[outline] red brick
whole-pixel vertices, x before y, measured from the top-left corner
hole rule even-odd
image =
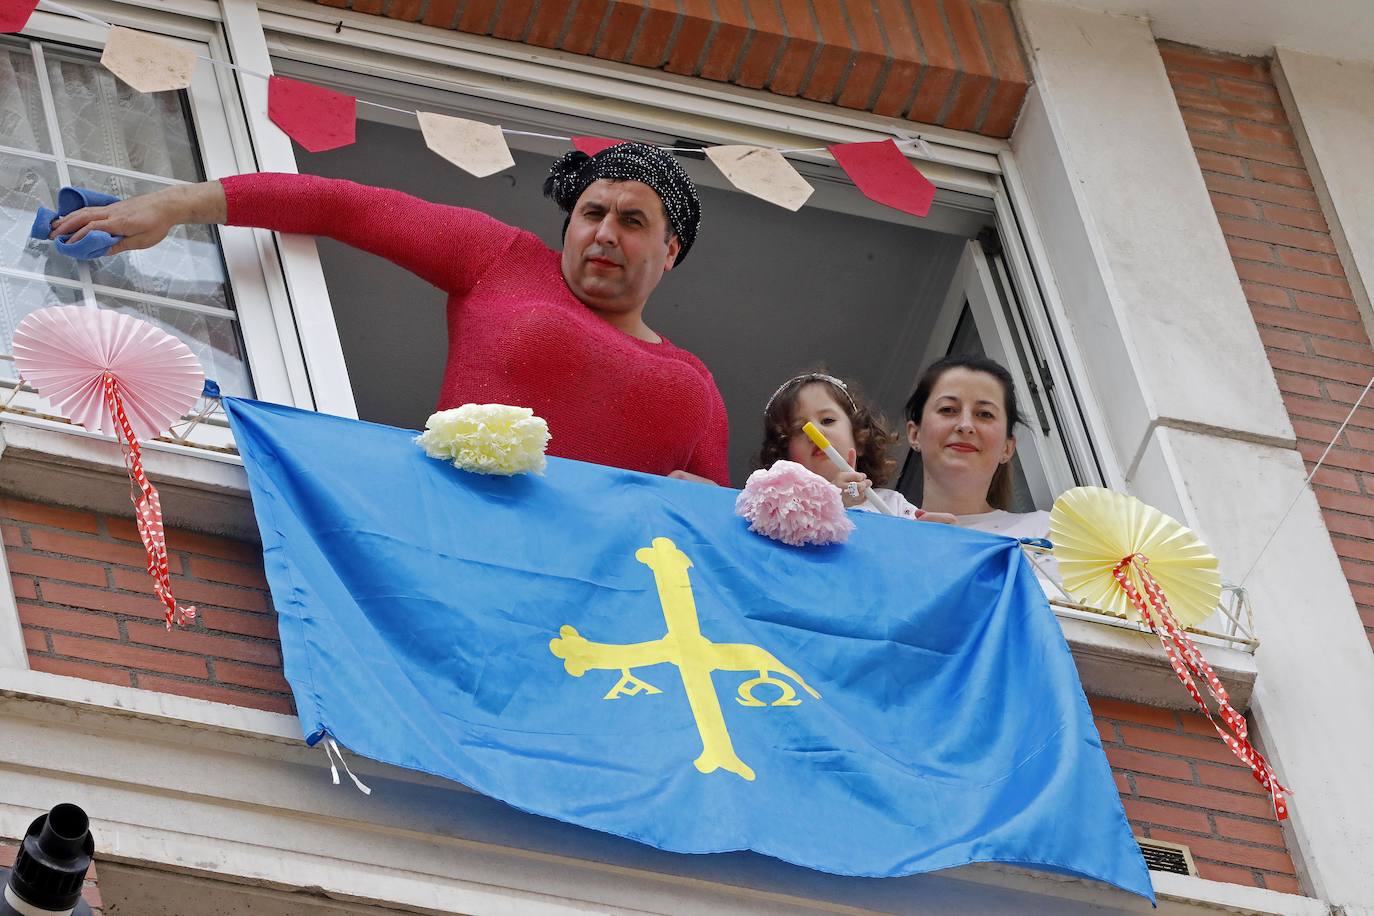
[[[1293,149],[1246,139],[1224,137],[1190,129],[1188,133],[1194,147],[1257,161],[1287,166],[1301,166],[1302,162],[1300,155]]]
[[[140,674],[138,686],[143,689],[174,694],[233,705],[260,709],[289,715],[294,712],[294,706],[289,698],[224,687],[219,687],[200,682],[186,681]]]
[[[676,3],[672,0],[647,0],[646,8],[628,62],[638,66],[657,68],[665,62],[670,40],[681,17]]]
[[[1272,286],[1247,282],[1242,282],[1242,288],[1248,302],[1253,304],[1257,303],[1287,310],[1292,308],[1292,293],[1288,290]]]
[[[632,42],[646,10],[644,0],[610,0],[608,17],[593,53],[596,57],[613,61],[624,61],[629,54]]]
[[[1361,471],[1368,473],[1374,472],[1374,455],[1365,454],[1334,446],[1327,455],[1325,464]],[[1314,462],[1319,458],[1326,447],[1326,443],[1304,441],[1298,442],[1298,450],[1308,462]]]
[[[1226,241],[1231,257],[1264,262],[1276,262],[1277,258],[1274,248],[1267,243],[1241,238],[1227,237]]]
[[[495,21],[492,26],[491,33],[493,37],[509,40],[521,40],[530,22],[535,0],[502,0]]]
[[[69,659],[30,655],[28,662],[32,670],[124,686],[131,686],[130,674],[127,670],[74,661]]]
[[[266,613],[271,607],[265,592],[232,586],[178,578],[173,581],[173,590],[179,602],[212,605],[260,613]],[[148,590],[151,579],[145,573],[136,573],[130,570],[114,569],[113,576],[116,588],[134,591]]]
[[[1335,277],[1320,276],[1275,266],[1246,261],[1239,261],[1235,264],[1238,276],[1243,280],[1264,283],[1331,297],[1348,297],[1352,294],[1346,280]]]
[[[30,528],[28,534],[31,546],[37,550],[146,569],[147,555],[141,545],[135,546],[99,538],[65,534],[57,532]],[[179,558],[172,561],[175,565],[175,572],[180,572],[181,566]]]
[[[876,0],[876,12],[891,50],[892,60],[873,108],[875,113],[890,117],[904,115],[921,71],[919,49],[908,12],[902,0]]]
[[[1182,807],[1126,798],[1123,803],[1127,816],[1131,821],[1205,833],[1211,833],[1211,827],[1206,814],[1192,809]]]
[[[1287,847],[1281,830],[1273,818],[1273,813],[1270,809],[1257,817],[1268,818],[1264,821],[1253,821],[1221,816],[1217,816],[1215,820],[1218,834],[1227,838],[1282,848]]]
[[[14,863],[17,853],[17,846],[6,840],[0,840],[0,867],[11,867]]]
[[[984,135],[1009,138],[1026,95],[1029,79],[1018,38],[1007,5],[991,0],[978,0],[977,7],[987,41],[986,46],[994,66],[996,79],[991,100],[979,129]]]
[[[111,639],[119,640],[119,627],[117,619],[107,614],[69,611],[19,601],[18,609],[21,622],[26,625],[57,631],[64,631]]]
[[[1346,534],[1358,537],[1369,538],[1374,538],[1374,523],[1369,519],[1328,512],[1324,514],[1323,519],[1329,531],[1334,534]]]
[[[767,84],[781,51],[783,40],[783,25],[779,14],[772,0],[744,0],[753,21],[753,33],[743,52],[740,64],[733,80],[736,84],[749,88],[762,88]]]
[[[1243,795],[1208,787],[1163,780],[1145,776],[1137,776],[1134,780],[1137,792],[1142,797],[1168,801],[1190,806],[1196,809],[1222,812],[1245,816],[1264,818],[1272,815],[1272,807],[1266,796]]]
[[[273,640],[279,640],[278,624],[275,615],[247,614],[211,609],[199,609],[197,615],[207,629]]]
[[[751,31],[742,0],[715,0],[715,11],[717,22],[714,36],[710,40],[705,52],[705,58],[700,68],[700,75],[705,78],[721,81],[729,80],[736,68],[738,59]]]
[[[806,0],[780,0],[779,7],[788,34],[768,89],[778,94],[794,96],[799,93],[819,47],[819,37],[812,18],[811,4]]]
[[[56,558],[16,552],[10,552],[5,556],[11,572],[35,576],[40,578],[80,583],[90,585],[104,586],[107,581],[106,566],[90,563],[85,563]]]
[[[1323,254],[1287,248],[1279,248],[1278,253],[1280,262],[1284,265],[1307,271],[1344,278],[1344,272],[1340,261],[1334,254]]]
[[[1344,323],[1324,316],[1314,315],[1295,309],[1270,308],[1252,305],[1251,311],[1257,323],[1327,337],[1336,337],[1368,346],[1362,326],[1354,323]]]
[[[525,42],[543,48],[555,48],[562,32],[570,11],[577,5],[577,0],[539,0],[538,6],[525,38]],[[440,0],[430,0],[430,10],[433,11]],[[451,4],[452,0],[442,0]]]
[[[50,651],[48,644],[48,637],[45,631],[25,627],[22,629],[26,651],[32,653],[46,653]]]
[[[6,547],[19,547],[23,545],[22,535],[19,528],[14,526],[4,525],[0,529],[3,533],[3,542]]]
[[[1276,90],[1270,85],[1244,82],[1223,77],[1216,77],[1215,84],[1217,92],[1224,96],[1231,96],[1250,101],[1261,102],[1273,105],[1279,105],[1281,101]]]
[[[1252,239],[1304,250],[1325,253],[1334,253],[1335,248],[1328,234],[1291,228],[1253,220],[1239,219],[1228,216],[1220,216],[1219,221],[1223,231],[1229,236]],[[1200,153],[1199,157],[1208,154]]]
[[[1181,757],[1225,763],[1235,759],[1231,751],[1218,740],[1210,740],[1190,735],[1182,735],[1155,730],[1123,725],[1120,729],[1123,739],[1127,745],[1137,748],[1158,751]]]
[[[1347,580],[1364,584],[1374,584],[1374,566],[1353,561],[1341,559],[1340,565]],[[1319,494],[1319,502],[1322,502]]]
[[[1285,372],[1275,372],[1275,377],[1281,391],[1285,393],[1313,397],[1320,397],[1322,393],[1320,383],[1314,379]]]
[[[1319,204],[1315,193],[1279,185],[1236,178],[1229,176],[1204,173],[1204,179],[1209,190],[1219,194],[1226,194],[1270,204],[1277,204],[1289,209],[1319,210]],[[1262,211],[1266,219],[1303,228],[1317,228],[1287,219],[1279,219],[1270,215],[1270,209],[1266,207]]]
[[[186,575],[191,577],[210,580],[267,591],[268,586],[261,563],[248,565],[224,562],[197,556],[193,556],[188,563]]]
[[[1100,741],[1105,745],[1110,744],[1117,744],[1120,740],[1115,730],[1113,723],[1096,719],[1095,724],[1099,734]]]
[[[1368,562],[1374,561],[1374,543],[1341,536],[1334,536],[1332,540],[1338,556],[1343,558],[1360,560]]]
[[[1160,42],[1158,48],[1167,70],[1194,70],[1213,75],[1254,82],[1269,83],[1271,79],[1267,62],[1257,58],[1241,58],[1192,47],[1165,42]]]
[[[1241,178],[1248,177],[1245,160],[1241,160],[1234,157],[1203,150],[1196,153],[1199,164],[1203,170]]]
[[[157,651],[129,645],[60,634],[53,634],[52,639],[55,654],[105,663],[130,668],[142,669],[191,677],[206,677],[208,672],[204,659],[172,651]],[[170,638],[163,645],[171,644]],[[167,637],[175,635],[168,632]]]
[[[1191,780],[1192,770],[1189,763],[1176,757],[1161,756],[1122,748],[1107,747],[1105,751],[1111,766],[1118,769],[1170,778]]]
[[[1329,228],[1322,213],[1317,209],[1317,202],[1315,194],[1309,195],[1295,189],[1293,193],[1311,200],[1297,200],[1273,201],[1262,206],[1261,213],[1263,219],[1279,224],[1322,232],[1327,232]]]
[[[1177,729],[1176,714],[1171,710],[1163,709],[1116,699],[1089,695],[1088,700],[1094,716],[1132,723],[1148,725],[1165,729]]]
[[[944,120],[944,125],[953,129],[970,130],[974,127],[987,99],[992,82],[992,70],[972,8],[965,0],[943,0],[943,8],[963,68],[953,101]]]
[[[1265,872],[1261,875],[1265,888],[1279,892],[1297,895],[1304,893],[1296,877],[1288,875],[1278,875]]]
[[[850,42],[846,18],[841,4],[837,2],[814,5],[820,48],[809,78],[801,91],[802,97],[830,104],[836,97],[842,81],[850,68],[856,53]]]
[[[1151,837],[1188,845],[1196,857],[1234,865],[1245,866],[1281,873],[1293,874],[1292,861],[1287,852],[1272,850],[1225,841],[1178,833],[1168,830],[1152,830]]]
[[[1260,205],[1250,200],[1224,194],[1211,193],[1210,197],[1214,208],[1218,214],[1225,214],[1250,219],[1258,219],[1261,215]],[[1208,153],[1207,155],[1217,155]]]
[[[1195,861],[1200,877],[1209,880],[1249,886],[1262,886],[1256,878],[1254,870],[1203,860]]]
[[[483,35],[488,34],[501,0],[467,0],[460,15],[457,25],[457,30],[469,33]],[[358,0],[354,0],[355,8]]]
[[[1313,349],[1318,355],[1367,366],[1374,366],[1374,350],[1368,343],[1358,342],[1350,342],[1313,337],[1312,341]]]
[[[1172,70],[1168,70],[1167,75],[1170,82],[1176,92],[1187,90],[1209,94],[1213,93],[1214,89],[1212,77],[1207,73]]]
[[[1261,163],[1252,163],[1250,170],[1251,177],[1258,181],[1280,184],[1295,188],[1312,189],[1312,184],[1305,168],[1297,168],[1277,166]]]
[[[166,610],[151,592],[151,580],[144,577],[148,583],[147,592],[141,595],[127,594],[101,589],[94,589],[53,582],[44,582],[43,593],[46,602],[153,619],[163,619]]]
[[[1286,115],[1280,106],[1264,104],[1217,96],[1208,91],[1201,92],[1185,88],[1176,90],[1176,96],[1181,108],[1191,108],[1229,115],[1236,118],[1264,123],[1288,124]]]
[[[422,0],[388,0],[382,14],[393,19],[404,21],[416,21],[421,14]]]
[[[1291,130],[1286,126],[1281,126],[1261,124],[1241,120],[1235,122],[1234,129],[1237,136],[1258,142],[1295,149],[1296,145]],[[1260,180],[1273,180],[1258,176],[1254,176]]]
[[[1255,794],[1267,797],[1266,792],[1254,778],[1249,770],[1238,765],[1232,766],[1215,766],[1199,762],[1196,766],[1199,779],[1202,784],[1247,794]]]
[[[278,667],[282,664],[278,646],[270,643],[175,628],[170,631],[156,625],[131,622],[126,625],[129,641],[144,644],[155,645],[190,653]],[[204,668],[204,660],[196,659]]]
[[[1183,109],[1180,114],[1186,126],[1190,129],[1225,135],[1230,135],[1232,131],[1231,118],[1222,115],[1188,109]]]
[[[918,85],[917,96],[907,118],[925,123],[936,123],[954,85],[958,70],[958,63],[954,55],[951,40],[935,0],[910,0],[909,7],[914,18],[916,30],[925,53],[926,68]]]
[[[1290,417],[1297,438],[1324,443],[1330,441],[1337,427],[1333,425],[1312,422],[1295,417]]]
[[[91,513],[11,498],[0,498],[0,515],[6,518],[45,526],[66,529],[70,531],[94,534],[98,532],[98,521],[96,516]]]
[[[381,13],[383,4],[382,0],[353,0],[351,7],[354,11],[371,15],[376,15]]]
[[[709,0],[682,0],[684,14],[668,52],[665,68],[669,72],[686,75],[695,75],[698,71],[703,54],[715,20]]]
[[[846,0],[846,8],[852,33],[856,54],[837,101],[840,106],[862,110],[867,109],[877,87],[877,80],[889,58],[871,0]]]
[[[1307,349],[1304,338],[1291,332],[1262,327],[1258,330],[1264,346],[1301,353],[1306,353]]]
[[[281,693],[288,693],[290,689],[280,668],[246,665],[223,661],[215,661],[215,679],[222,683]]]
[[[1362,317],[1356,304],[1350,298],[1336,298],[1317,296],[1306,294],[1294,294],[1294,306],[1302,310],[1352,323],[1358,325],[1361,329],[1359,338],[1348,337],[1346,333],[1334,333],[1329,330],[1325,332],[1328,336],[1344,337],[1348,339],[1361,339],[1368,340],[1368,335],[1363,331]],[[1345,328],[1345,325],[1337,325],[1333,323],[1333,327]]]
[[[11,588],[14,597],[22,599],[38,599],[38,594],[36,584],[32,578],[13,575],[11,577]]]
[[[239,541],[177,529],[172,529],[167,531],[167,542],[169,551],[182,551],[249,564],[260,564],[262,560],[262,550],[260,544]],[[130,540],[137,540],[138,536],[132,522],[128,522],[127,529],[122,526],[118,535],[107,520],[107,530],[114,536],[124,537],[126,532],[131,534]]]

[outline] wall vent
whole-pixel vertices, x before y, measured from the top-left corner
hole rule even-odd
[[[1198,874],[1190,849],[1185,845],[1152,839],[1147,839],[1136,837],[1137,841],[1141,849],[1149,870],[1193,876]]]

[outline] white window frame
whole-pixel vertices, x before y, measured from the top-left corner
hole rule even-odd
[[[290,312],[276,308],[268,289],[272,265],[264,263],[252,230],[221,226],[219,236],[248,370],[258,398],[309,406],[309,391]],[[188,94],[193,124],[206,178],[212,179],[254,168],[240,114],[242,109],[231,84],[226,85],[221,68],[199,62]],[[227,50],[216,26],[203,20],[119,7],[112,23],[157,34],[200,55],[223,61]],[[97,50],[103,47],[107,31],[97,24],[68,16],[38,10],[18,37],[43,42],[55,42]],[[227,444],[227,434],[210,423],[192,437],[193,443],[217,446]],[[15,401],[17,405],[38,408],[42,402],[27,393]],[[183,183],[168,179],[162,182],[170,186]]]

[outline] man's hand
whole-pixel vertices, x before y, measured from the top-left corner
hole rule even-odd
[[[718,485],[715,481],[683,470],[676,470],[669,473],[667,476],[674,479],[690,481],[707,484],[715,486]]]
[[[109,255],[152,247],[163,240],[174,226],[184,223],[224,223],[227,219],[227,207],[222,187],[217,180],[193,185],[171,187],[147,194],[134,196],[107,206],[82,208],[54,222],[50,238],[70,235],[69,243],[77,242],[93,230],[100,230],[124,238],[109,249]]]

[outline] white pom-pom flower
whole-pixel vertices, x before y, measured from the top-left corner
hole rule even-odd
[[[752,531],[794,546],[831,544],[845,541],[854,527],[844,508],[839,488],[800,464],[780,459],[770,469],[761,469],[751,474],[736,501],[736,513],[749,521]]]
[[[415,439],[430,457],[449,460],[458,468],[477,473],[508,476],[523,473],[543,474],[546,466],[545,452],[550,436],[546,421],[534,415],[532,409],[496,404],[465,404],[460,407],[436,412],[427,419],[425,432]]]

